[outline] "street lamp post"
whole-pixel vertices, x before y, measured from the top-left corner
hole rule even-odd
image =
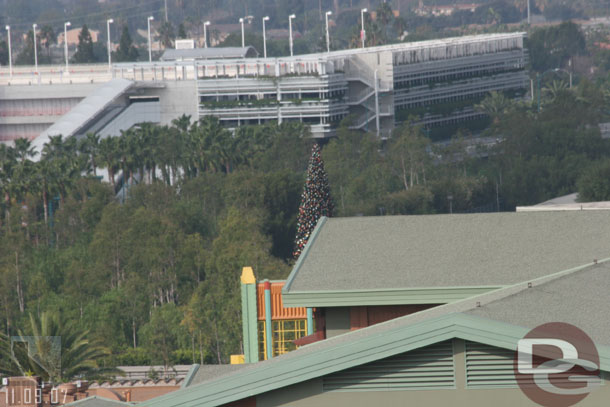
[[[267,58],[266,36],[266,31],[265,22],[270,20],[269,16],[265,16],[262,20],[263,28],[263,39],[264,53],[264,57]]]
[[[37,38],[36,33],[37,25],[35,22],[33,25],[33,36],[34,48],[35,68],[35,72],[38,73],[38,67],[37,48]]]
[[[242,48],[245,48],[245,40],[244,23],[244,18],[240,18],[239,21],[241,25],[241,34]]]
[[[151,30],[151,21],[155,20],[153,16],[149,16],[147,19],[148,37],[148,44],[149,58],[149,62],[152,62],[152,49]]]
[[[111,68],[111,48],[110,29],[110,24],[114,22],[114,20],[112,19],[108,19],[107,22],[107,37],[108,57],[108,63],[109,71]]]
[[[329,16],[332,15],[332,11],[328,11],[325,13],[326,31],[326,38],[327,48],[327,52],[330,52],[330,45],[329,26]]]
[[[364,49],[365,45],[365,40],[366,34],[365,30],[364,13],[368,12],[368,10],[367,8],[363,8],[361,11],[361,34],[362,46]]]
[[[293,44],[292,25],[292,18],[293,20],[296,16],[295,14],[291,14],[289,17],[289,40],[290,52],[290,56],[293,56]]]
[[[204,32],[204,48],[206,48],[208,47],[207,42],[207,28],[211,23],[210,21],[206,21],[205,23],[204,21],[204,28],[203,26]]]
[[[13,73],[12,63],[12,59],[11,40],[10,27],[11,26],[7,25],[6,26],[8,41],[8,51],[9,65],[9,69],[10,77],[12,77]]]
[[[64,25],[64,47],[66,72],[68,72],[69,66],[68,44],[67,33],[67,27],[71,26],[71,22],[65,22]]]

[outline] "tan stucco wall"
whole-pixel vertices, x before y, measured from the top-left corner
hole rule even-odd
[[[540,407],[529,399],[517,388],[479,389],[465,389],[465,382],[464,350],[463,341],[454,341],[454,357],[456,373],[456,389],[450,389],[429,391],[425,390],[392,391],[370,392],[364,391],[342,392],[322,392],[322,378],[316,379],[257,396],[257,407],[270,407],[281,406],[300,407],[321,406],[346,407],[384,407],[388,406],[466,407]],[[586,398],[582,402],[578,403],[578,407],[595,407],[606,406],[610,397],[610,384],[606,375],[603,385],[595,390]]]

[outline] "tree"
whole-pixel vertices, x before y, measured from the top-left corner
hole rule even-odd
[[[34,35],[32,30],[29,30],[26,36],[25,45],[15,60],[16,65],[34,65],[35,61],[34,48]],[[38,50],[40,48],[40,36],[36,36]],[[38,55],[39,59],[41,63],[40,59],[41,55]]]
[[[563,95],[567,92],[569,92],[569,88],[567,83],[562,80],[553,80],[550,84],[542,89],[542,93],[548,98],[551,103],[553,103],[559,99]]]
[[[322,159],[320,155],[321,150],[318,144],[314,143],[309,164],[307,177],[302,195],[299,210],[297,226],[297,231],[295,239],[295,249],[293,254],[294,258],[298,258],[305,246],[319,219],[323,216],[330,217],[333,211],[333,205],[327,176]]]
[[[572,56],[581,55],[586,49],[586,41],[584,36],[578,25],[571,22],[565,22],[557,26],[552,26],[536,30],[529,38],[528,47],[531,56],[530,60],[533,69],[539,72],[564,66]]]
[[[178,38],[181,39],[186,39],[187,37],[187,35],[184,24],[182,22],[178,27]]]
[[[79,151],[87,157],[87,171],[92,170],[94,176],[97,176],[97,166],[99,154],[100,144],[100,136],[93,133],[87,133],[85,138],[82,139],[79,144]]]
[[[47,56],[50,62],[51,55],[50,52],[50,46],[57,42],[56,36],[52,27],[48,25],[46,25],[41,28],[41,30],[39,34],[41,39],[41,43],[42,43],[47,52]]]
[[[186,330],[180,325],[182,314],[178,308],[173,304],[166,304],[152,310],[150,321],[140,329],[141,333],[142,341],[148,350],[154,357],[153,362],[156,363],[162,362],[166,374],[172,363],[172,352],[180,347],[180,340],[186,336]]]
[[[159,31],[160,41],[164,48],[173,48],[174,31],[171,22],[165,22],[160,26]]]
[[[79,42],[78,45],[77,50],[73,57],[73,61],[77,63],[91,63],[96,61],[94,54],[94,50],[92,38],[90,33],[86,24],[84,24],[79,34],[78,38]]]
[[[422,134],[421,127],[413,125],[412,123],[407,123],[394,133],[388,149],[388,155],[391,161],[395,173],[401,181],[406,191],[417,185],[421,184],[426,185],[426,167],[430,157],[428,153],[430,146],[430,140]]]
[[[99,141],[99,160],[101,165],[104,165],[108,172],[109,179],[114,189],[116,187],[115,178],[116,171],[118,171],[119,165],[118,139],[111,137],[107,137]]]
[[[492,91],[489,95],[482,100],[480,104],[475,105],[475,109],[484,113],[491,117],[495,124],[499,122],[501,116],[507,112],[511,108],[512,104],[511,100],[505,97],[505,95],[501,92]]]
[[[0,41],[0,65],[8,65],[9,59],[8,50],[8,46],[7,41],[4,40]]]
[[[578,201],[583,202],[610,201],[610,160],[605,160],[591,166],[588,170],[584,172],[577,182],[578,192]]]
[[[124,24],[118,48],[114,57],[117,62],[123,62],[136,61],[138,57],[138,52],[137,48],[133,45],[133,41],[130,35],[128,26]]]
[[[107,374],[121,373],[113,367],[102,367],[99,363],[100,359],[109,355],[109,350],[96,341],[88,338],[89,331],[79,328],[74,321],[70,321],[59,313],[44,312],[39,316],[30,313],[29,326],[30,336],[26,335],[23,331],[19,331],[20,343],[28,346],[13,346],[5,335],[0,336],[2,356],[4,360],[11,361],[1,366],[3,375],[24,375],[30,371],[45,380],[55,383],[82,377],[87,378],[101,377]]]

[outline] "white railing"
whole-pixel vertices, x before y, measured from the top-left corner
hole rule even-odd
[[[39,65],[37,70],[32,66],[13,66],[12,73],[8,66],[4,66],[0,67],[0,85],[41,85],[58,84],[81,83],[103,83],[109,81],[112,77],[107,64],[81,64],[77,65],[69,65],[67,72],[64,65]]]

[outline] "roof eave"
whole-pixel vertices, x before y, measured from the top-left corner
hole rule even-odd
[[[282,293],[283,304],[287,307],[325,307],[358,306],[401,305],[432,304],[446,304],[483,294],[491,291],[503,288],[503,286],[465,286],[463,287],[443,287],[386,289],[317,291],[290,291]]]

